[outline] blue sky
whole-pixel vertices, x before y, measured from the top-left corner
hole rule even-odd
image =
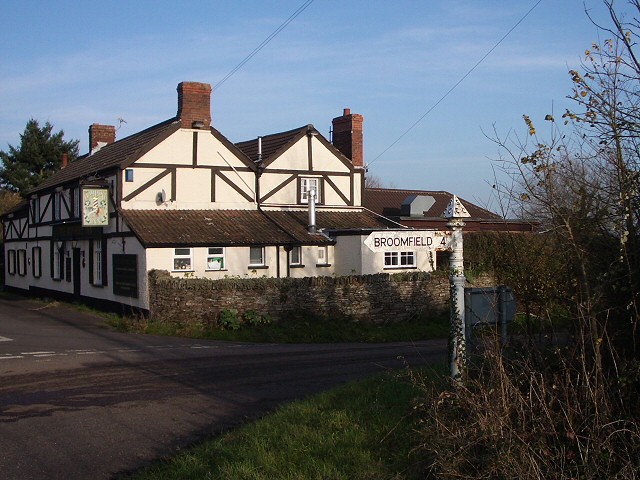
[[[345,107],[364,116],[365,158],[371,171],[390,187],[445,190],[492,209],[497,208],[491,189],[497,147],[482,133],[524,131],[523,113],[542,126],[545,113],[565,111],[570,85],[568,68],[578,68],[582,54],[599,35],[584,13],[583,0],[544,0],[464,82],[384,155],[379,156],[437,101],[521,19],[537,0],[394,0],[316,0],[238,72],[212,93],[212,124],[233,143],[311,123],[328,137],[332,117],[340,115]],[[116,133],[120,139],[175,115],[177,104],[176,84],[185,80],[216,84],[301,5],[304,0],[159,2],[150,0],[98,2],[24,0],[3,3],[0,36],[0,150],[17,144],[28,118],[48,121],[65,132],[65,139],[80,139],[80,153],[87,153],[88,126],[93,123],[117,125],[118,117],[127,120]],[[607,19],[601,0],[585,0],[595,18],[606,24]]]

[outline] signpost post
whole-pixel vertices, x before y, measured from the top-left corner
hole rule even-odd
[[[451,228],[452,232],[450,260],[450,291],[451,295],[450,304],[450,320],[451,330],[450,337],[451,351],[450,368],[451,378],[456,382],[461,383],[466,361],[464,291],[465,283],[463,255],[463,243],[462,230],[465,224],[463,219],[471,216],[458,198],[454,195],[442,216],[448,220],[447,226]]]

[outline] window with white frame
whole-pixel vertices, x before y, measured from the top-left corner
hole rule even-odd
[[[249,266],[264,266],[264,247],[256,247],[252,246],[250,249],[250,259]]]
[[[19,249],[17,252],[17,273],[21,276],[25,276],[27,272],[27,262],[26,249]]]
[[[326,265],[329,263],[328,256],[328,248],[325,244],[325,246],[319,246],[317,249],[317,264],[320,265]]]
[[[134,170],[132,169],[125,169],[125,182],[133,182],[134,180]]]
[[[98,286],[102,286],[103,280],[103,260],[102,241],[94,241],[93,244],[93,285]]]
[[[7,253],[7,270],[10,275],[15,275],[16,271],[16,251],[14,250],[8,250]]]
[[[192,254],[192,248],[174,248],[173,265],[173,271],[193,271]]]
[[[206,270],[225,270],[225,247],[208,247],[206,262]]]
[[[52,250],[53,248],[52,257],[52,265],[53,269],[52,274],[54,280],[59,280],[63,279],[64,271],[64,242],[57,241],[52,243]]]
[[[300,246],[294,246],[291,251],[290,254],[290,265],[295,266],[301,266],[302,264],[302,247]]]
[[[300,203],[308,203],[308,192],[313,189],[315,192],[315,199],[316,203],[320,203],[321,195],[321,184],[322,186],[321,178],[313,177],[300,177]]]
[[[413,268],[416,266],[415,259],[415,252],[410,251],[404,252],[398,252],[396,251],[392,252],[384,252],[384,268]]]
[[[41,247],[32,247],[32,273],[35,278],[40,278],[42,274],[41,253]]]

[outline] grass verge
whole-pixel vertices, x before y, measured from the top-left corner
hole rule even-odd
[[[107,318],[107,323],[118,330],[159,335],[166,335],[218,340],[249,342],[284,343],[320,343],[414,341],[432,338],[447,338],[449,330],[449,322],[447,316],[435,316],[428,318],[423,317],[395,323],[388,323],[380,325],[328,319],[288,319],[266,325],[249,326],[244,324],[236,330],[226,330],[201,324],[189,325],[156,321],[148,319]]]
[[[347,384],[334,390],[287,405],[260,420],[179,453],[128,477],[138,480],[159,479],[245,479],[249,480],[296,479],[387,479],[404,480],[422,478],[420,465],[412,457],[417,419],[414,415],[413,400],[418,392],[406,371],[386,374]]]

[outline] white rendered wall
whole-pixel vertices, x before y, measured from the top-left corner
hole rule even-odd
[[[139,209],[207,209],[214,208],[237,209],[255,208],[255,174],[245,163],[208,131],[201,130],[181,129],[148,152],[128,168],[133,170],[134,182],[126,182],[123,175],[123,187],[122,198],[126,197],[160,174],[174,168],[176,173],[175,188],[175,200],[171,201],[172,172],[170,172],[131,199],[122,203],[122,208]],[[197,134],[197,165],[193,164],[193,134]],[[214,179],[215,202],[211,203],[212,169],[219,171]],[[162,203],[157,202],[157,193],[165,191],[167,201]],[[238,187],[245,195],[240,194],[224,180],[222,176]]]

